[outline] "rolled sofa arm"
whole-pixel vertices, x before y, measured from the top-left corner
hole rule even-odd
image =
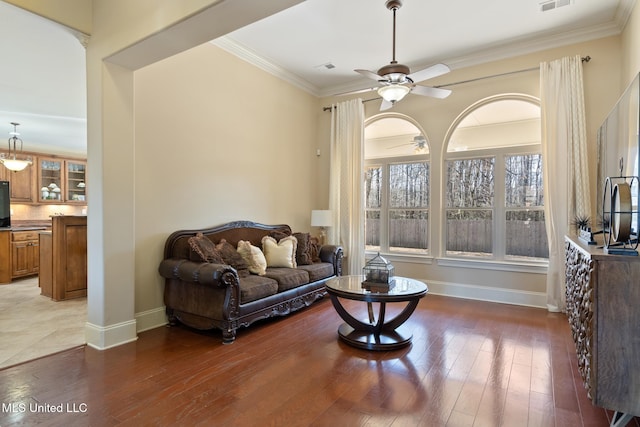
[[[161,276],[167,279],[177,279],[185,282],[198,283],[205,285],[217,286],[223,288],[240,282],[236,270],[228,265],[208,263],[206,262],[196,262],[181,258],[170,258],[162,261],[159,267],[159,272]]]
[[[334,268],[334,273],[338,276],[342,276],[342,266],[343,250],[341,246],[333,245],[323,245],[320,249],[319,256],[321,261],[326,262],[333,264]]]

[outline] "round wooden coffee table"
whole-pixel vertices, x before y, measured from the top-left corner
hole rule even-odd
[[[326,287],[334,307],[342,319],[346,322],[339,327],[338,332],[340,338],[345,342],[355,347],[371,350],[391,350],[403,347],[411,343],[412,334],[398,329],[410,316],[414,311],[420,299],[425,296],[428,291],[427,284],[417,280],[403,277],[394,277],[394,284],[388,291],[376,292],[365,289],[362,284],[364,277],[359,275],[337,277],[326,282]],[[369,323],[362,322],[349,314],[340,301],[341,298],[366,302],[368,307]],[[385,319],[386,304],[394,302],[406,302],[407,304],[402,311],[390,320]],[[379,303],[379,312],[376,320],[372,303]]]

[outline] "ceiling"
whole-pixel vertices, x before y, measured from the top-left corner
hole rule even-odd
[[[530,52],[621,33],[636,0],[555,0],[544,2],[537,0],[465,0],[449,1],[403,0],[403,5],[397,12],[396,45],[396,60],[410,67],[413,72],[442,61],[453,69]],[[308,0],[270,17],[235,31],[214,42],[219,45],[319,96],[330,96],[352,90],[375,86],[374,82],[354,72],[357,68],[375,71],[392,60],[393,15],[385,6],[385,0]],[[569,3],[543,12],[541,3],[552,4]]]
[[[463,0],[451,1],[405,0],[397,15],[396,59],[416,71],[438,62],[446,63],[453,69],[548,48],[619,34],[635,4],[635,0],[553,0],[544,4],[569,3],[543,12],[540,0]],[[392,60],[392,13],[386,9],[384,0],[308,0],[277,14],[254,23],[213,41],[217,45],[317,96],[327,96],[374,86],[374,82],[354,72],[357,67],[375,71]],[[0,44],[5,60],[0,66],[0,135],[11,130],[11,120],[21,123],[19,130],[25,143],[25,150],[52,152],[86,152],[86,97],[85,50],[80,41],[65,28],[8,4],[0,0]]]
[[[86,92],[85,49],[76,37],[59,25],[16,7],[0,1],[0,50],[3,54],[3,60],[0,64],[0,137],[0,148],[7,147],[8,132],[13,129],[9,122],[19,122],[18,131],[24,142],[24,150],[66,154],[86,154]]]

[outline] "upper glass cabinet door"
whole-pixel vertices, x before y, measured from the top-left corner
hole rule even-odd
[[[38,161],[38,198],[39,202],[50,203],[71,203],[86,204],[86,162],[79,160],[48,158],[41,157]]]
[[[38,176],[39,190],[38,199],[42,202],[61,202],[63,198],[62,188],[63,184],[63,161],[54,159],[40,158],[38,162]]]
[[[86,201],[86,162],[70,161],[66,161],[66,201],[75,202],[79,202],[81,203]]]

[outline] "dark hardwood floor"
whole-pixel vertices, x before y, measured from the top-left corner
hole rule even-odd
[[[404,327],[414,332],[412,346],[390,352],[371,352],[348,347],[337,340],[337,329],[341,322],[328,298],[288,317],[264,321],[239,331],[235,344],[223,346],[219,332],[201,333],[183,327],[159,328],[139,334],[138,341],[104,351],[81,347],[0,371],[0,426],[28,425],[63,426],[486,426],[607,426],[612,413],[593,406],[588,400],[575,365],[576,357],[565,315],[537,309],[427,295]],[[366,305],[351,300],[345,305],[366,317]],[[636,419],[629,424],[639,426]]]

